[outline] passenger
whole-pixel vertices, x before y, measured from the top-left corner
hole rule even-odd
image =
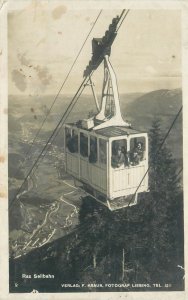
[[[106,141],[100,139],[99,142],[99,162],[103,164],[106,164],[107,163],[107,159],[106,146]]]
[[[90,148],[89,162],[92,163],[96,163],[97,161],[97,145],[96,141],[91,141]]]
[[[122,150],[122,148],[120,145],[117,150],[116,154],[112,154],[112,167],[114,168],[118,168],[124,165],[125,163],[125,156]]]
[[[130,162],[129,154],[128,153],[125,146],[122,146],[122,152],[124,155],[125,161],[124,165],[125,163],[125,166],[129,166]]]
[[[84,157],[88,157],[88,138],[81,133],[80,136],[80,154]]]
[[[68,145],[71,139],[71,135],[69,131],[67,129],[66,131],[66,145],[68,148]]]
[[[67,144],[68,150],[72,153],[77,153],[78,151],[78,136],[73,130],[72,135],[72,137],[68,140]]]
[[[116,155],[118,147],[118,145],[116,141],[113,141],[112,146],[112,156]]]
[[[144,159],[144,155],[143,144],[144,143],[138,142],[132,152],[131,157],[131,165],[138,165],[140,162],[141,161]]]

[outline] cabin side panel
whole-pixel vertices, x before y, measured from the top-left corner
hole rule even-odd
[[[145,164],[134,167],[118,169],[114,169],[112,172],[111,181],[111,191],[110,196],[113,198],[119,197],[135,193],[136,190],[140,183],[140,186],[138,192],[143,192],[148,190],[148,176],[146,175],[144,179],[143,178],[145,174],[146,170],[146,166]],[[142,178],[143,180],[141,183]]]
[[[68,173],[74,176],[78,177],[79,175],[79,160],[77,155],[67,152],[66,153],[66,169],[67,173]]]
[[[106,169],[104,168],[102,168],[96,165],[91,165],[90,163],[89,168],[89,172],[90,184],[98,190],[104,193],[107,189],[107,178]]]
[[[84,181],[88,182],[89,178],[88,173],[89,169],[88,171],[88,162],[87,160],[82,158],[81,156],[80,158],[80,179]]]

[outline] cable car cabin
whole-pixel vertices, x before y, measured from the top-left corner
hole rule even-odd
[[[114,126],[96,130],[89,130],[80,128],[73,124],[66,124],[64,127],[65,139],[64,143],[65,147],[65,154],[66,172],[71,175],[77,180],[82,183],[84,190],[91,194],[92,196],[112,210],[130,205],[137,204],[137,194],[148,190],[148,176],[144,176],[148,168],[148,138],[147,133],[142,133],[132,129],[121,126]]]
[[[123,119],[121,114],[119,94],[116,75],[110,61],[111,46],[117,33],[117,26],[121,18],[121,16],[114,20],[109,28],[110,35],[108,34],[101,38],[94,39],[92,43],[92,58],[83,74],[87,81],[83,86],[90,85],[97,111],[96,115],[91,118],[82,120],[74,124],[68,124],[64,125],[64,136],[66,172],[71,175],[82,184],[84,190],[97,200],[104,204],[111,210],[113,210],[135,204],[137,204],[137,194],[148,190],[148,177],[147,173],[148,165],[148,138],[147,133],[142,133],[131,128],[131,124]],[[104,61],[104,73],[101,100],[101,104],[99,104],[92,80],[92,72]],[[110,28],[113,28],[112,32]]]

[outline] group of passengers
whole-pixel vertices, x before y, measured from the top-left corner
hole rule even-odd
[[[114,141],[112,145],[112,153],[111,164],[113,168],[118,168],[122,166],[135,166],[139,164],[144,158],[144,147],[142,142],[136,142],[132,150],[128,152],[125,146],[120,145],[118,141]],[[77,153],[78,151],[78,135],[73,131],[71,137],[70,133],[67,133],[66,138],[66,142],[68,149],[71,153]],[[90,145],[90,149],[89,162],[92,163],[96,163],[97,161],[97,145],[96,138],[95,140],[91,140]],[[85,137],[82,133],[80,136],[80,142],[82,146],[81,148],[80,146],[80,152],[82,156],[87,157],[88,157],[88,142],[87,137]],[[100,150],[100,156],[102,156],[102,152]]]
[[[144,158],[144,150],[143,143],[141,142],[137,142],[139,143],[136,143],[133,149],[129,152],[128,153],[125,147],[114,143],[113,147],[112,148],[112,167],[114,168],[118,168],[122,166],[135,166],[139,164]]]

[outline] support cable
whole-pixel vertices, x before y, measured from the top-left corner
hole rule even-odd
[[[126,17],[130,11],[130,9],[128,9],[125,14],[118,28],[117,27],[117,32],[118,32],[124,21]],[[124,12],[122,12],[121,17],[125,11],[124,9]]]
[[[85,39],[79,51],[70,68],[68,73],[65,78],[60,88],[51,105],[45,117],[42,122],[40,127],[37,132],[30,146],[30,147],[26,153],[25,156],[26,157],[24,161],[23,160],[21,167],[28,159],[28,157],[30,154],[34,144],[38,137],[47,119],[50,114],[52,109],[64,86],[68,79],[70,74],[74,67],[85,45],[99,18],[102,12],[102,10],[100,10],[99,15],[98,13],[97,17],[94,22]],[[16,176],[18,173],[17,171]]]
[[[90,78],[92,74],[90,74],[88,78],[87,76],[84,81],[82,83],[83,85],[81,90],[77,95],[75,99],[73,98],[74,100],[74,102],[72,103],[71,104],[66,115],[61,118],[60,123],[56,131],[52,137],[52,141],[51,139],[50,144],[53,143],[55,139],[59,133],[66,120],[71,112],[71,111],[79,98],[81,95],[84,89],[87,85],[87,84],[90,80]],[[45,150],[47,151],[45,152],[43,158],[47,153],[48,149],[47,149],[49,145],[48,145]],[[85,82],[86,80],[86,84]],[[71,101],[72,102],[73,100]]]
[[[69,115],[72,109],[76,103],[80,95],[85,87],[85,83],[90,80],[89,79],[87,76],[82,82],[75,95],[71,101],[69,105],[57,125],[48,139],[46,143],[36,160],[33,165],[24,179],[24,180],[16,194],[9,206],[10,209],[13,203],[17,198],[17,197],[21,190],[23,186],[26,182],[33,170],[37,165],[40,159],[43,155],[43,154],[49,145],[50,142],[53,137],[60,129]]]
[[[180,114],[182,111],[183,106],[182,105],[175,117],[171,125],[162,141],[158,149],[155,154],[156,154],[156,158],[157,156],[165,142],[173,127]],[[151,165],[150,165],[145,173],[138,186],[135,192],[131,198],[129,202],[128,207],[129,207],[132,201],[136,194],[142,183],[149,171],[151,167]]]

